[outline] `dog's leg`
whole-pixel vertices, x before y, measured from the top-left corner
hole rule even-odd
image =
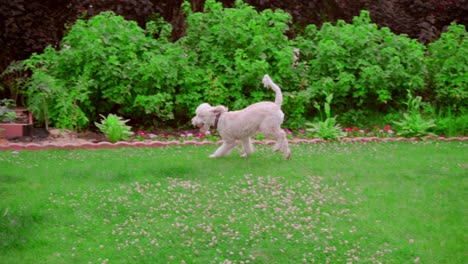
[[[273,151],[276,152],[280,150],[281,149],[281,145],[279,140],[278,139],[273,147]]]
[[[236,144],[235,140],[229,141],[225,140],[222,145],[222,146],[217,149],[213,154],[208,157],[212,158],[216,158],[228,155]]]
[[[289,159],[291,155],[290,150],[288,145],[288,141],[286,137],[286,132],[285,134],[284,130],[279,127],[275,127],[273,128],[267,129],[263,128],[261,131],[265,136],[270,137],[276,140],[276,142],[273,148],[273,151],[277,151],[281,150],[283,152],[283,156],[287,159]]]
[[[274,147],[274,151],[282,150],[284,158],[287,159],[288,159],[292,156],[291,155],[287,138],[285,133],[284,130],[280,129],[275,133],[276,143]]]
[[[248,137],[241,140],[243,148],[243,155],[242,153],[241,157],[247,157],[252,154],[254,150],[251,142],[250,137]]]
[[[291,152],[289,148],[289,147],[288,141],[285,135],[283,139],[284,142],[282,146],[283,155],[285,159],[290,159],[291,157]]]

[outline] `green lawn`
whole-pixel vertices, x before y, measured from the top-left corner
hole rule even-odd
[[[448,142],[428,141],[412,143],[406,142],[291,145],[292,160],[283,160],[281,153],[271,153],[271,146],[257,146],[254,155],[246,159],[240,158],[238,150],[228,157],[218,159],[207,158],[217,146],[190,146],[161,148],[82,150],[0,151],[0,263],[313,263],[467,263],[467,231],[468,142]]]

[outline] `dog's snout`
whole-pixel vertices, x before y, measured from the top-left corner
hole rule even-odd
[[[192,125],[195,127],[201,127],[203,126],[203,122],[196,116],[193,118],[192,119]]]

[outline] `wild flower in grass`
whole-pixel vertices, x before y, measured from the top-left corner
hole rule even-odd
[[[110,240],[102,241],[103,250],[115,248],[124,255],[149,256],[156,250],[163,252],[168,250],[166,243],[157,242],[171,240],[183,251],[192,252],[203,257],[207,254],[217,254],[216,263],[236,258],[231,263],[247,263],[256,261],[256,257],[264,253],[248,251],[250,247],[256,248],[263,244],[271,246],[271,250],[287,254],[289,248],[298,248],[297,252],[308,264],[317,256],[327,257],[331,263],[344,263],[345,259],[359,255],[364,261],[373,254],[353,243],[346,243],[348,224],[334,225],[353,217],[351,210],[336,210],[337,203],[340,207],[348,205],[349,201],[341,195],[344,184],[331,185],[325,184],[320,177],[310,176],[294,184],[282,177],[245,175],[234,181],[221,180],[217,183],[203,182],[178,178],[162,178],[156,183],[142,182],[124,183],[111,190],[97,190],[60,197],[52,195],[50,200],[60,200],[57,206],[66,208],[79,197],[88,197],[80,206],[98,214],[94,217],[106,216],[113,228],[109,233]],[[85,231],[101,222],[87,216],[82,219],[76,228]],[[176,249],[167,253],[165,259],[184,263]],[[309,244],[312,238],[319,249],[313,254],[309,254],[310,247],[304,245]],[[376,254],[375,262],[380,261],[385,256]],[[348,251],[337,246],[347,244]],[[354,235],[359,236],[359,230],[352,229]],[[97,197],[100,201],[94,204]],[[278,246],[280,240],[282,245]]]

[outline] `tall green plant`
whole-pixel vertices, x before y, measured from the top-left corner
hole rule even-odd
[[[113,143],[122,140],[128,140],[130,136],[134,134],[131,131],[131,127],[125,124],[130,120],[125,120],[121,117],[110,113],[107,117],[100,115],[102,119],[100,123],[96,122],[94,123],[99,129],[109,140],[109,141]]]
[[[85,128],[97,120],[99,114],[114,112],[147,125],[176,119],[189,120],[192,112],[200,102],[207,101],[213,104],[225,104],[236,110],[254,102],[271,99],[275,96],[261,87],[261,78],[266,72],[274,75],[277,82],[293,79],[291,66],[293,60],[291,43],[284,34],[292,17],[283,11],[266,10],[261,13],[239,0],[234,8],[223,8],[221,4],[213,0],[205,2],[205,9],[203,13],[192,12],[188,2],[184,3],[188,26],[186,37],[174,42],[170,41],[171,26],[160,19],[148,23],[145,31],[132,22],[110,12],[104,12],[86,21],[78,20],[63,39],[58,50],[48,47],[43,54],[36,54],[26,61],[33,74],[28,91],[28,102],[36,117],[49,120],[51,125],[62,128],[79,129]],[[288,111],[294,109],[293,104],[284,103]],[[294,86],[286,85],[282,89],[294,91]],[[285,96],[285,101],[293,96]],[[301,113],[293,115],[299,117]]]
[[[326,139],[338,139],[342,138],[345,134],[343,130],[336,120],[336,116],[332,117],[331,114],[331,103],[333,99],[333,94],[325,94],[326,96],[324,107],[325,117],[323,120],[316,122],[310,122],[305,124],[309,127],[307,130],[310,134],[319,138]],[[321,114],[321,106],[316,102],[314,102],[314,106]]]
[[[22,61],[12,61],[4,70],[4,71],[0,73],[0,91],[8,91],[7,94],[9,94],[9,98],[13,100],[17,105],[25,106],[23,100],[23,95],[25,87],[25,83],[26,83],[28,79],[28,75],[24,69],[24,65]]]
[[[428,54],[427,63],[429,71],[429,80],[434,89],[436,101],[440,107],[445,108],[450,107],[457,111],[464,107],[468,107],[468,34],[464,26],[453,23],[447,28],[447,32],[442,33],[440,39],[428,45]]]
[[[368,11],[362,11],[360,15],[354,18],[351,25],[343,21],[339,21],[334,25],[326,23],[318,30],[315,25],[310,25],[306,28],[305,33],[297,38],[296,42],[301,51],[301,58],[305,66],[308,83],[307,90],[312,98],[322,97],[322,91],[334,94],[337,107],[336,111],[341,112],[351,109],[369,108],[376,109],[383,105],[399,104],[405,101],[405,90],[417,91],[423,88],[425,75],[424,54],[425,49],[422,44],[403,35],[396,35],[387,28],[378,28],[376,24],[372,23]]]
[[[195,100],[196,105],[205,99],[213,104],[226,104],[235,109],[243,108],[250,103],[273,97],[271,93],[261,88],[261,77],[266,73],[273,74],[278,77],[274,80],[280,82],[282,76],[291,75],[291,65],[293,61],[293,50],[285,34],[292,17],[282,10],[273,11],[269,9],[259,12],[242,1],[236,0],[234,8],[223,8],[222,4],[213,0],[206,0],[203,13],[193,12],[188,1],[184,1],[184,12],[186,13],[188,26],[186,36],[178,42],[186,48],[191,61],[198,66],[198,76],[201,80],[200,87],[185,87],[177,97],[179,103]],[[199,92],[203,97],[194,97],[192,88]],[[292,88],[283,87],[287,90]]]
[[[451,107],[447,107],[449,108],[443,110],[439,110],[439,112],[436,116],[435,122],[436,126],[434,129],[437,135],[444,135],[448,137],[459,136],[464,136],[468,135],[468,114],[465,109],[458,110],[459,114],[455,114]]]
[[[407,111],[402,114],[402,118],[398,121],[392,122],[398,126],[397,130],[399,135],[404,137],[409,136],[419,136],[434,135],[429,131],[436,126],[434,120],[430,118],[424,116],[421,112],[422,100],[421,96],[417,96],[413,97],[410,90],[408,91],[407,98],[408,98],[406,103],[407,107]]]
[[[97,120],[99,114],[115,110],[121,115],[142,120],[165,120],[173,118],[173,98],[176,86],[179,81],[178,70],[178,62],[183,62],[182,49],[175,48],[168,40],[170,27],[163,23],[151,23],[147,33],[132,21],[127,21],[111,12],[104,12],[87,21],[78,20],[63,39],[58,50],[49,46],[42,54],[35,54],[25,62],[33,72],[27,93],[29,104],[36,117],[45,118],[46,111],[51,125],[62,128],[79,129],[88,127],[90,123]],[[151,36],[159,30],[160,37],[156,40]]]
[[[16,112],[11,108],[17,105],[14,100],[12,99],[3,98],[5,99],[0,99],[0,123],[12,123],[14,122],[16,117]]]

